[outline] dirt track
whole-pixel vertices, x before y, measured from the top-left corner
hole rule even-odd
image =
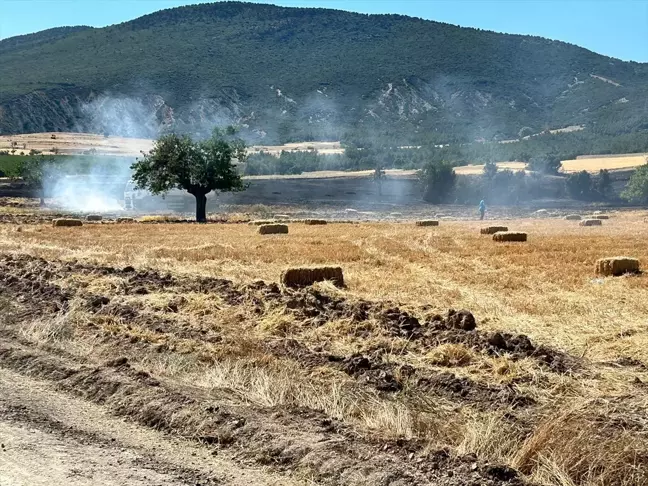
[[[101,407],[58,392],[48,383],[23,376],[5,369],[0,369],[0,440],[0,485],[7,486],[50,484],[135,486],[140,485],[254,485],[295,484],[284,477],[279,478],[267,471],[245,468],[189,442],[167,436],[156,431],[139,427],[111,416]]]

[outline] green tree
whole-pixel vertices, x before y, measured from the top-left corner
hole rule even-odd
[[[381,165],[377,165],[374,170],[373,175],[373,179],[375,184],[377,184],[378,192],[378,196],[382,198],[382,184],[386,177],[386,175],[385,171]]]
[[[562,165],[560,157],[552,154],[545,154],[547,155],[538,156],[531,158],[528,165],[530,170],[550,175],[557,175]]]
[[[51,187],[59,178],[63,176],[62,165],[55,157],[38,156],[40,157],[27,157],[21,161],[18,171],[18,175],[28,187],[37,193],[39,198],[41,207],[45,206],[45,198],[48,194]]]
[[[636,170],[630,179],[625,189],[620,195],[629,202],[641,203],[643,204],[648,203],[648,158],[647,163],[637,168]]]
[[[606,169],[601,169],[597,178],[596,187],[598,192],[603,199],[607,199],[607,198],[612,187],[612,183],[609,171]]]
[[[418,173],[419,180],[423,188],[423,199],[429,203],[438,204],[444,201],[452,191],[456,183],[456,175],[452,166],[447,163],[427,163]]]
[[[496,175],[498,171],[498,169],[497,164],[491,161],[489,161],[484,165],[483,172],[483,176],[488,180],[493,180]]]
[[[233,129],[229,128],[225,130],[215,129],[210,139],[195,141],[188,136],[179,136],[175,134],[164,135],[156,141],[152,150],[132,165],[133,178],[138,188],[149,190],[152,194],[163,194],[172,189],[185,190],[196,198],[196,221],[206,222],[206,195],[213,191],[239,191],[245,188],[233,160],[244,161],[246,156],[245,145],[242,140],[235,138]]]
[[[594,187],[591,175],[586,171],[582,171],[574,174],[570,174],[566,180],[566,186],[568,193],[572,198],[580,200],[592,200],[594,194],[593,187]]]

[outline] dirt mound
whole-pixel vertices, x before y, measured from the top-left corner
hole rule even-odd
[[[50,283],[51,279],[77,273],[88,275],[116,275],[125,279],[119,290],[123,295],[144,295],[155,292],[178,294],[190,292],[217,294],[230,305],[244,305],[254,308],[260,314],[268,304],[274,307],[284,307],[307,326],[320,326],[332,320],[348,319],[357,323],[373,320],[377,321],[388,335],[401,337],[420,342],[431,349],[441,344],[462,344],[474,350],[495,356],[507,354],[511,359],[534,358],[554,372],[565,372],[578,368],[578,360],[555,349],[535,345],[525,336],[480,331],[474,316],[467,310],[449,310],[445,317],[437,315],[422,323],[419,318],[389,303],[347,299],[326,294],[311,287],[300,289],[280,289],[276,283],[256,282],[244,285],[236,285],[230,280],[207,277],[182,277],[151,270],[137,270],[132,267],[119,268],[96,266],[75,262],[48,261],[24,255],[15,257],[5,256],[0,262],[0,283],[20,293],[28,293],[51,308],[64,309],[72,295],[70,290],[64,290]],[[87,294],[83,289],[78,289],[95,312],[117,315],[125,320],[137,319],[140,314],[135,308],[115,303],[104,302],[108,297]],[[181,300],[176,300],[163,310],[173,313],[182,305]],[[166,318],[158,315],[154,318],[164,327]],[[370,338],[371,331],[360,331],[360,337]]]

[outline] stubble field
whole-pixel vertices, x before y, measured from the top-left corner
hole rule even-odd
[[[416,227],[411,223],[290,224],[289,235],[260,236],[247,224],[87,224],[80,228],[55,228],[47,224],[0,224],[0,311],[5,322],[0,339],[0,366],[55,384],[58,389],[97,403],[132,422],[183,437],[245,468],[261,468],[261,475],[277,474],[296,484],[458,484],[639,485],[648,482],[648,278],[644,275],[598,278],[593,271],[599,257],[628,255],[648,265],[648,224],[639,212],[616,212],[599,227],[580,227],[577,222],[551,218],[488,221],[530,234],[527,243],[498,243],[479,233],[480,221],[442,221],[439,227]],[[346,289],[323,284],[297,291],[275,285],[285,267],[338,264],[345,270]]]

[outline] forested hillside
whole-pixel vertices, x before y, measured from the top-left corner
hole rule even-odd
[[[439,143],[508,139],[572,125],[584,125],[587,133],[610,135],[648,130],[648,64],[622,62],[566,43],[527,36],[501,34],[395,15],[365,15],[325,9],[285,8],[267,5],[226,2],[165,10],[108,28],[64,28],[0,41],[0,133],[78,130],[153,137],[162,129],[204,134],[215,124],[236,123],[246,127],[248,137],[275,143],[296,140],[384,137],[410,143]]]

